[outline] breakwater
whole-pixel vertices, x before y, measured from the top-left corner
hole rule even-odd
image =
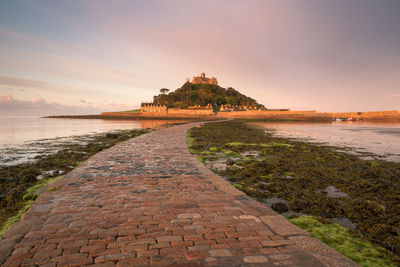
[[[131,112],[104,112],[99,115],[72,115],[48,116],[48,118],[62,118],[85,119],[128,119],[132,120],[149,119],[165,119],[194,120],[211,120],[231,118],[256,119],[265,120],[286,120],[309,121],[331,121],[335,119],[346,119],[370,121],[395,122],[400,121],[400,114],[397,110],[385,111],[353,112],[329,113],[323,113],[315,111],[267,110],[254,110],[232,111],[227,111],[213,112],[208,109],[203,112],[200,110],[167,109],[167,111],[163,111]]]

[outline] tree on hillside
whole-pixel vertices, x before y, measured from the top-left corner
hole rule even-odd
[[[160,90],[160,94],[153,97],[153,99],[156,104],[166,105],[171,108],[186,108],[189,106],[199,105],[204,106],[208,104],[211,104],[217,108],[224,104],[248,106],[260,108],[265,107],[257,103],[257,101],[243,94],[231,87],[226,89],[214,84],[193,84],[187,81],[182,87],[175,90],[169,93],[169,89],[164,88]]]
[[[165,94],[170,91],[170,90],[166,88],[162,88],[161,90],[160,88],[160,93],[163,94]]]

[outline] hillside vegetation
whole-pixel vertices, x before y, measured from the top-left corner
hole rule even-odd
[[[216,110],[223,104],[249,106],[263,108],[264,106],[257,103],[257,101],[247,96],[240,93],[236,90],[230,87],[226,89],[217,85],[209,84],[194,84],[187,82],[180,88],[168,93],[169,89],[160,89],[161,94],[154,96],[153,103],[165,105],[171,108],[188,108],[188,106],[200,105],[203,106],[210,104],[212,104]]]

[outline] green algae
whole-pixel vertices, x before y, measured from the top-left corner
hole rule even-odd
[[[34,202],[34,200],[29,200],[25,202],[23,203],[25,203],[16,213],[16,214],[8,218],[3,224],[0,228],[0,235],[1,235],[7,231],[12,225],[20,221],[24,213],[25,214],[27,212]]]
[[[243,185],[239,184],[233,184],[234,187],[239,190],[243,191]]]
[[[318,239],[322,241],[339,252],[362,266],[368,267],[371,266],[396,266],[396,263],[390,260],[387,256],[387,252],[381,247],[374,245],[358,236],[343,226],[333,223],[323,223],[314,217],[308,216],[300,216],[300,217],[289,219],[289,221],[308,232],[310,236]]]
[[[204,157],[204,161],[211,158],[226,159],[227,167],[225,171],[215,171],[225,177],[247,194],[261,201],[267,198],[274,197],[286,200],[291,211],[314,215],[323,218],[346,218],[356,225],[356,233],[375,245],[383,246],[388,252],[391,258],[399,263],[400,247],[400,185],[400,164],[376,159],[372,161],[359,158],[358,156],[338,151],[337,147],[313,144],[284,138],[276,137],[262,129],[249,125],[242,121],[231,121],[206,124],[200,128],[193,128],[188,133],[194,140],[192,148],[198,151],[208,151],[213,147],[233,151],[239,154],[248,151],[259,151],[261,156],[255,157],[242,156],[231,163],[230,159],[235,157],[224,154],[220,155],[216,154]],[[323,189],[332,186],[349,195],[347,197],[330,197]]]
[[[239,156],[240,154],[236,152],[229,150],[224,150],[223,153],[228,156]]]
[[[19,209],[15,215],[8,218],[5,223],[1,226],[0,231],[0,235],[7,231],[13,224],[20,221],[23,215],[27,212],[34,202],[37,197],[38,197],[40,193],[40,189],[50,184],[56,180],[62,177],[63,176],[57,176],[59,177],[55,177],[44,180],[42,180],[33,186],[30,187],[26,189],[26,193],[22,196],[23,202],[22,200],[20,204],[22,204],[22,208]]]
[[[266,143],[252,143],[234,142],[230,142],[225,144],[225,146],[253,146],[270,147],[291,147],[294,145],[284,143],[280,143],[276,142],[272,141],[274,142]]]

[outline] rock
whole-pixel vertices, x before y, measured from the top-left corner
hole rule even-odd
[[[118,138],[118,135],[113,133],[107,133],[106,135],[106,139],[107,138],[115,139]]]
[[[294,180],[294,177],[289,175],[284,175],[286,176],[282,176],[281,179],[288,180]]]
[[[285,203],[281,202],[276,202],[278,203],[273,203],[271,207],[273,210],[279,213],[283,213],[288,211],[289,209],[288,207]]]
[[[329,186],[323,190],[325,191],[323,192],[326,192],[328,197],[338,198],[341,197],[348,197],[348,194],[341,191],[333,186]]]

